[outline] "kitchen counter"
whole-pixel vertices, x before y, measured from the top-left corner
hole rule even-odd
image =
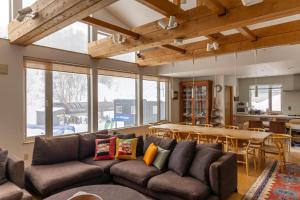
[[[280,114],[276,115],[266,114],[258,115],[246,114],[240,113],[236,113],[235,116],[238,117],[255,117],[259,118],[263,117],[270,118],[281,118],[296,119],[300,119],[300,116],[291,116]]]

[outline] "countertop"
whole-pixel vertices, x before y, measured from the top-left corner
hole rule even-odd
[[[300,116],[291,116],[280,114],[276,115],[264,114],[260,115],[246,114],[241,113],[237,113],[233,115],[236,115],[234,116],[243,117],[262,117],[277,118],[283,118],[296,119],[300,119]]]

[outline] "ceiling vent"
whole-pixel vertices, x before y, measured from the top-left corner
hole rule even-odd
[[[244,6],[250,6],[261,3],[265,0],[241,0]]]

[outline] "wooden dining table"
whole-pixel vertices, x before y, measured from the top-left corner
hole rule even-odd
[[[223,136],[224,137],[229,136],[234,137],[240,140],[252,140],[250,139],[258,140],[262,141],[269,137],[272,133],[268,132],[257,132],[246,130],[236,130],[223,128],[213,127],[206,127],[187,125],[176,124],[166,123],[168,124],[164,124],[152,126],[152,128],[165,130],[174,131],[185,133],[193,133],[207,135],[222,137]]]

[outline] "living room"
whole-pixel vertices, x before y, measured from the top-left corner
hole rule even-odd
[[[1,94],[0,113],[0,199],[104,199],[260,199],[298,199],[300,144],[300,68],[299,51],[300,3],[296,0],[159,0],[81,0],[1,0],[0,5],[0,87]]]

